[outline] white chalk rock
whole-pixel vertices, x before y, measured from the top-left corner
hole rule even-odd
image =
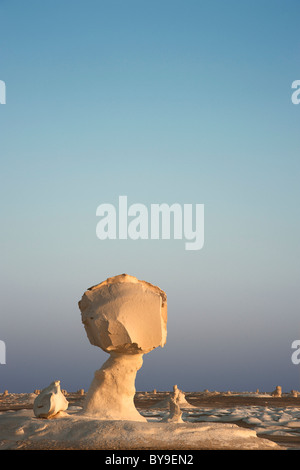
[[[67,400],[61,391],[60,386],[60,381],[53,381],[49,386],[42,390],[36,398],[33,405],[33,409],[34,413],[37,418],[45,418],[49,419],[55,416],[61,411],[65,411],[68,407],[68,402]]]
[[[136,410],[134,403],[136,373],[141,368],[143,361],[143,354],[147,353],[159,346],[163,347],[166,343],[167,329],[167,307],[166,294],[158,287],[129,275],[123,274],[111,278],[87,290],[83,295],[79,305],[82,317],[82,321],[91,344],[99,347],[110,354],[109,358],[95,374],[94,379],[87,394],[84,409],[85,413],[96,416],[100,419],[147,421]]]
[[[185,395],[183,391],[179,389],[177,385],[174,385],[173,388],[173,396],[176,402],[179,406],[183,408],[186,407],[193,407],[187,401],[185,397]]]
[[[82,321],[91,344],[98,346],[107,352],[132,353],[147,353],[157,347],[165,345],[167,333],[166,327],[167,319],[167,311],[166,294],[159,288],[145,281],[140,281],[135,277],[124,274],[109,279],[88,289],[84,294],[79,304],[82,315]]]
[[[179,389],[177,385],[173,385],[173,391],[168,397],[161,401],[150,406],[152,407],[149,408],[160,408],[158,409],[170,408],[170,400],[174,400],[177,405],[181,408],[183,409],[188,408],[196,408],[192,405],[186,400],[184,392]]]
[[[182,414],[179,403],[178,402],[178,398],[173,394],[168,397],[169,407],[170,411],[169,415],[165,418],[164,417],[163,421],[170,422],[182,423],[183,422],[182,418]]]

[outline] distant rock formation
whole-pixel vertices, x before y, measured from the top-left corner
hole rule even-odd
[[[172,422],[181,423],[183,422],[182,417],[182,410],[181,412],[179,401],[180,399],[178,394],[172,393],[168,398],[169,407],[170,411],[169,415],[165,418],[164,417],[163,421],[168,422]]]
[[[44,418],[49,419],[55,417],[59,412],[64,411],[68,408],[68,402],[65,397],[60,388],[60,381],[54,381],[47,387],[40,392],[35,399],[33,405],[33,409],[34,413],[37,418]]]
[[[173,388],[173,396],[177,404],[182,407],[189,407],[191,406],[187,401],[185,397],[185,395],[183,391],[179,389],[177,385],[174,385]]]
[[[282,387],[280,386],[276,386],[276,388],[271,394],[272,397],[282,397]]]
[[[184,392],[180,390],[177,386],[178,385],[174,385],[173,388],[173,392],[170,393],[168,397],[161,401],[157,403],[152,405],[150,408],[158,408],[162,409],[171,407],[170,406],[170,398],[174,400],[177,405],[181,408],[194,408],[194,406],[192,405],[186,400]]]
[[[165,345],[167,333],[167,300],[165,292],[158,287],[129,275],[124,274],[110,278],[103,282],[88,289],[83,295],[79,303],[82,319],[88,338],[92,345],[98,346],[110,355],[109,359],[104,363],[101,369],[95,372],[95,376],[86,396],[84,407],[84,413],[95,416],[99,419],[143,421],[147,421],[136,409],[134,403],[136,373],[141,368],[143,361],[143,355],[157,347]]]

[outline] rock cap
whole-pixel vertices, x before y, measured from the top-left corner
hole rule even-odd
[[[99,347],[109,353],[113,352],[125,354],[140,353],[147,353],[159,346],[163,347],[166,343],[167,329],[167,297],[164,291],[148,282],[140,280],[133,276],[126,274],[121,274],[107,279],[102,282],[87,289],[78,303],[82,319],[88,338],[92,344]]]

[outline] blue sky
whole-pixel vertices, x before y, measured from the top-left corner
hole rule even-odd
[[[300,78],[299,2],[295,0],[234,1],[170,0],[9,1],[1,0],[0,5],[0,79],[6,81],[6,105],[0,105],[1,211],[1,303],[0,338],[7,346],[7,365],[0,365],[1,387],[13,391],[29,391],[46,386],[53,380],[60,380],[64,389],[88,388],[95,369],[105,361],[106,354],[88,343],[77,304],[86,288],[114,275],[125,272],[158,285],[167,292],[169,312],[167,345],[147,355],[137,378],[137,389],[171,389],[176,382],[183,390],[272,390],[279,384],[284,390],[299,389],[299,368],[291,363],[291,342],[299,338],[299,144],[300,106],[291,104],[291,83]],[[182,240],[99,240],[96,236],[96,207],[103,202],[117,205],[119,195],[127,195],[129,203],[205,204],[205,246],[199,252],[186,252]]]

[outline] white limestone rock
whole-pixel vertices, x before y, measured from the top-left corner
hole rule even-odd
[[[98,346],[105,351],[109,353],[113,351],[126,354],[133,353],[147,353],[159,346],[164,346],[166,342],[167,331],[166,327],[167,321],[167,309],[166,294],[159,288],[145,281],[140,281],[135,277],[124,274],[110,278],[103,282],[88,289],[84,294],[79,304],[82,316],[82,321],[91,344]]]
[[[176,402],[179,406],[183,408],[186,407],[193,407],[187,401],[185,397],[185,395],[183,391],[179,389],[177,385],[174,385],[173,388],[173,396]]]
[[[95,372],[94,378],[86,397],[84,409],[85,414],[97,416],[98,419],[142,421],[147,420],[136,411],[134,403],[136,373],[141,368],[143,361],[143,354],[148,353],[156,347],[165,345],[167,334],[167,301],[165,292],[156,286],[126,274],[122,274],[108,279],[101,283],[88,289],[83,295],[79,303],[82,319],[88,338],[92,345],[98,346],[110,355],[109,359],[104,363],[101,369]]]
[[[182,416],[182,412],[180,406],[178,402],[178,397],[177,397],[173,394],[171,394],[168,398],[170,412],[168,416],[167,417],[163,419],[163,421],[168,422],[170,422],[183,423]]]
[[[59,412],[64,411],[68,408],[68,402],[64,395],[61,391],[60,386],[60,381],[54,381],[47,387],[40,392],[37,396],[34,401],[33,408],[34,413],[37,418],[44,418],[48,419],[52,418],[58,414]]]
[[[169,408],[170,406],[170,400],[172,400],[178,405],[180,409],[194,408],[194,406],[192,405],[186,400],[184,392],[179,389],[177,385],[173,385],[173,392],[170,393],[168,397],[167,397],[163,400],[150,406],[150,408],[155,408],[162,409]]]

